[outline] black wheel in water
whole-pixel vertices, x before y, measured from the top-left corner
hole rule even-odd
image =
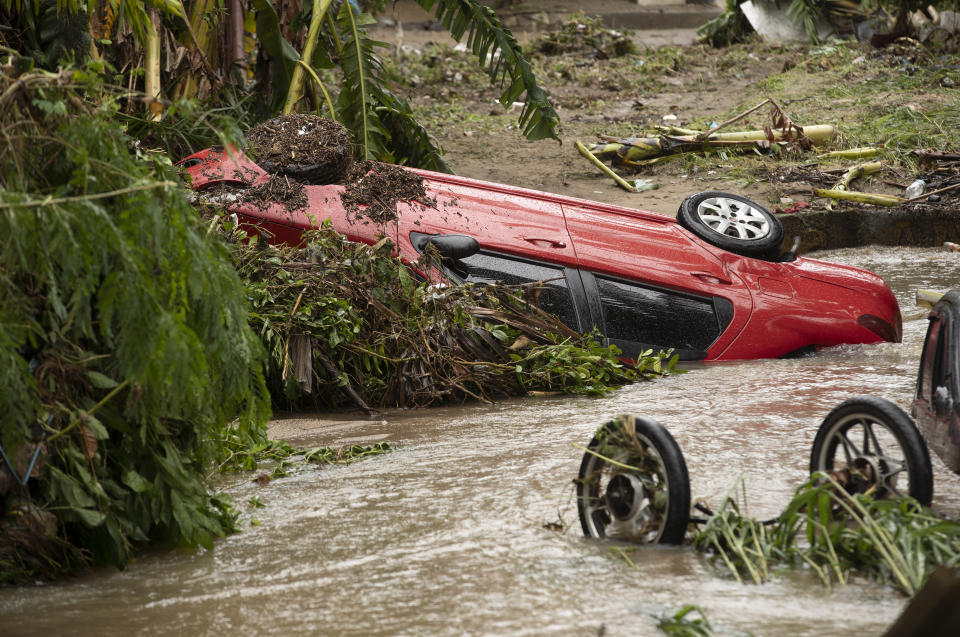
[[[670,433],[657,421],[637,416],[621,415],[606,423],[598,429],[583,457],[576,483],[579,518],[585,536],[597,538],[607,537],[643,544],[682,544],[689,523],[690,491],[687,469],[681,450]]]
[[[851,493],[873,493],[876,497],[909,495],[924,505],[929,505],[933,495],[932,467],[926,444],[913,421],[904,411],[888,400],[870,396],[862,396],[846,400],[831,411],[821,425],[816,435],[811,452],[810,471],[830,472]]]
[[[771,213],[759,204],[739,195],[715,191],[707,191],[691,195],[681,202],[677,218],[680,225],[710,244],[740,255],[770,260],[778,258],[783,238],[783,230],[780,221]]]

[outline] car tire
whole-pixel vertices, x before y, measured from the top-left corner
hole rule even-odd
[[[576,482],[578,512],[584,536],[596,538],[609,537],[641,544],[679,544],[683,542],[689,522],[690,492],[688,472],[681,450],[672,435],[657,421],[639,416],[621,415],[601,426],[589,444],[583,457]]]
[[[764,207],[742,196],[718,191],[706,191],[691,195],[681,202],[677,218],[680,225],[710,244],[736,254],[773,261],[778,257],[783,238],[783,229],[779,220]]]
[[[315,163],[302,163],[288,160],[276,161],[263,157],[257,161],[258,165],[268,173],[284,175],[302,183],[312,185],[324,185],[338,183],[342,183],[353,161],[352,149],[345,135],[342,143],[324,145],[321,162]],[[262,125],[268,127],[282,127],[282,117],[277,117],[266,122]]]
[[[331,150],[335,156],[328,161],[317,164],[306,164],[290,163],[280,164],[268,161],[262,161],[259,165],[267,172],[271,174],[282,174],[302,183],[312,185],[324,185],[342,182],[352,161],[351,150],[347,147],[338,147]]]
[[[852,493],[874,492],[876,497],[909,495],[924,505],[929,505],[933,495],[932,466],[925,441],[914,423],[904,411],[886,399],[869,396],[861,396],[846,400],[831,411],[818,429],[811,451],[810,472],[829,472]],[[901,474],[905,474],[908,484],[903,488]]]

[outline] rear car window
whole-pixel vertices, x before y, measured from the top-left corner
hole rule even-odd
[[[713,300],[596,276],[600,298],[606,337],[620,348],[629,356],[638,354],[643,347],[684,350],[704,353],[721,333],[721,327],[716,314]]]
[[[557,317],[570,328],[580,331],[573,300],[562,268],[482,252],[457,261],[459,272],[466,282],[490,284],[497,282],[507,285],[517,285],[543,280],[543,286],[538,298],[538,306],[545,311]]]

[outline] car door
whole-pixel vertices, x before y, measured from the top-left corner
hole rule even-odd
[[[960,472],[960,425],[957,414],[960,404],[960,358],[957,351],[960,322],[957,310],[960,306],[960,296],[951,291],[952,298],[946,298],[937,305],[930,315],[928,329],[921,358],[915,398],[912,407],[912,414],[930,446],[953,471]]]
[[[410,239],[411,233],[442,234],[465,234],[475,238],[483,250],[522,257],[536,261],[570,267],[576,267],[576,259],[560,205],[536,192],[452,176],[424,173],[424,187],[433,201],[429,206],[420,203],[402,204],[399,216],[399,241],[401,253],[405,259],[412,260],[419,256]]]
[[[463,234],[476,239],[480,248],[478,253],[460,260],[445,274],[467,282],[517,285],[543,280],[537,301],[540,308],[556,316],[573,329],[581,332],[588,328],[589,318],[583,298],[583,287],[576,269],[577,261],[564,220],[560,204],[537,192],[453,176],[424,173],[424,186],[431,199],[431,206],[416,202],[401,205],[398,223],[400,253],[405,260],[412,261],[419,257],[423,235]]]
[[[738,276],[728,271],[721,260],[690,239],[671,218],[607,206],[565,203],[563,207],[567,228],[573,243],[591,311],[591,317],[611,343],[617,345],[629,357],[647,349],[675,348],[683,359],[715,358],[732,342],[749,317],[753,302],[750,292]]]

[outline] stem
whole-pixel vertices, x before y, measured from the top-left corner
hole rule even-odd
[[[862,176],[873,174],[882,170],[882,162],[865,162],[854,166],[847,170],[838,183],[834,186],[833,190],[847,190],[852,182]]]
[[[333,0],[314,0],[311,20],[301,59],[308,64],[312,58],[322,21]],[[284,115],[291,113],[303,89],[303,66],[298,64],[295,68],[283,110]]]
[[[149,9],[147,13],[148,17],[145,47],[145,61],[144,65],[145,79],[145,92],[150,100],[147,105],[150,120],[157,121],[161,119],[163,107],[159,100],[161,92],[160,69],[160,40],[159,36],[160,20],[159,12],[155,9]]]
[[[833,199],[854,201],[860,203],[890,207],[898,206],[908,201],[897,196],[836,190],[819,189],[815,188],[812,193],[816,196]]]
[[[166,181],[134,186],[118,190],[96,194],[57,198],[48,197],[42,200],[38,200],[23,202],[0,202],[0,209],[7,208],[26,207],[43,207],[51,205],[56,205],[78,201],[87,201],[107,198],[128,193],[155,189],[161,187],[165,189],[169,187],[178,187],[181,185],[174,182]]]
[[[314,71],[303,59],[298,60],[298,69],[302,65],[304,69],[311,77],[322,93],[330,113],[330,118],[335,121],[337,121],[336,114],[330,95],[320,79]],[[318,106],[318,116],[320,113],[320,109]]]
[[[121,383],[105,396],[95,405],[90,409],[83,412],[87,416],[91,415],[126,387],[130,383],[129,379]],[[81,417],[75,417],[68,426],[47,438],[47,442],[51,442],[75,428],[81,421]]]
[[[721,129],[741,119],[754,112],[763,106],[769,103],[779,108],[771,98],[767,98],[759,104],[724,122],[709,131],[703,132],[697,135],[697,141],[704,141]]]
[[[629,192],[636,192],[634,188],[631,185],[605,165],[598,159],[578,140],[575,143],[577,150],[586,157],[596,166],[613,179],[620,186]]]

